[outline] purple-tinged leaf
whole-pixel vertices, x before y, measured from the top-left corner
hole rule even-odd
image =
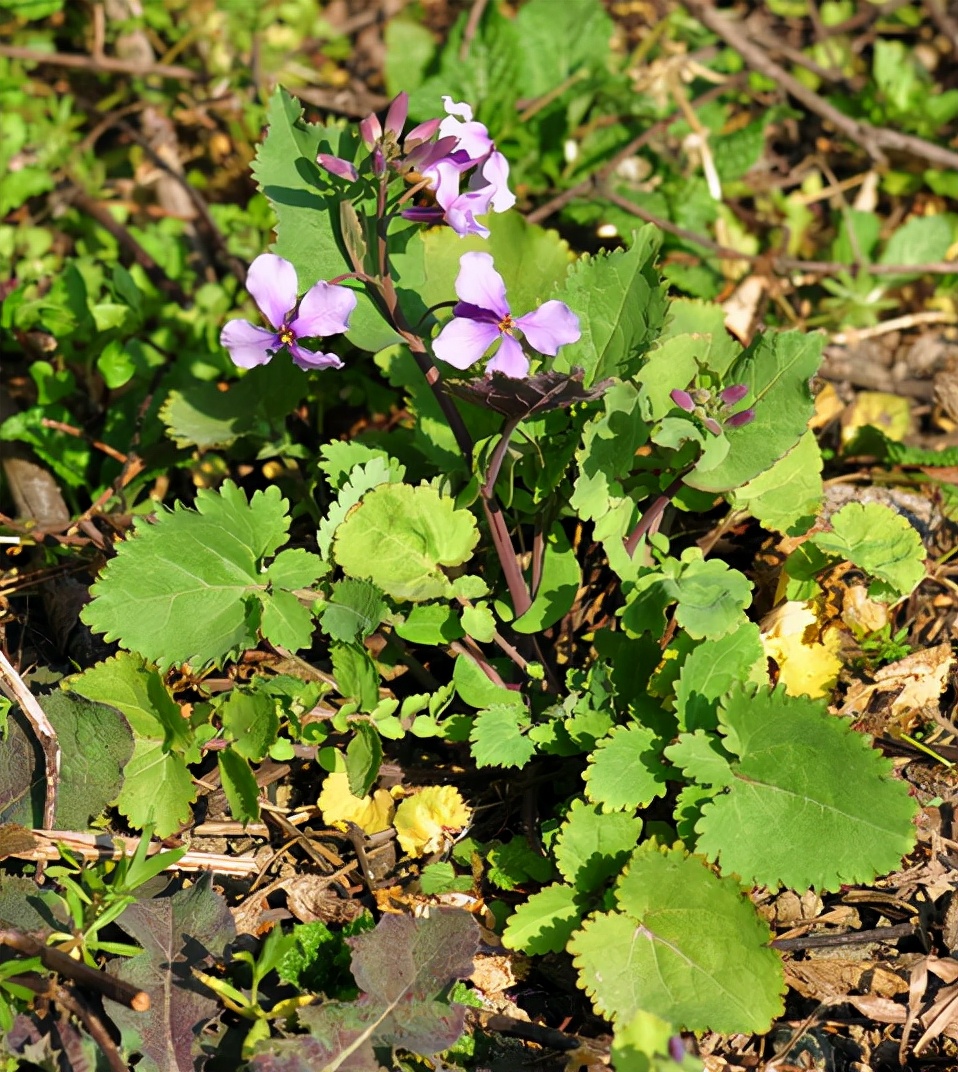
[[[316,1068],[372,1072],[379,1067],[374,1054],[375,1048],[401,1048],[418,1055],[429,1056],[449,1048],[459,1039],[464,1028],[465,1008],[439,999],[452,983],[472,974],[479,935],[477,924],[467,912],[439,907],[423,918],[387,914],[374,930],[347,941],[353,950],[352,973],[363,994],[354,1002],[332,1002],[299,1010],[299,1022],[310,1031],[310,1045],[300,1045],[300,1040],[264,1041],[249,1066],[257,1072],[298,1072]]]
[[[497,375],[467,381],[447,380],[446,385],[452,394],[464,400],[491,410],[510,418],[523,418],[555,409],[567,408],[577,403],[591,401],[601,396],[613,381],[604,380],[587,389],[582,387],[584,371],[576,367],[569,373],[551,371],[542,372],[523,380]]]
[[[131,905],[118,920],[120,926],[143,947],[143,952],[127,960],[113,960],[110,965],[111,974],[150,993],[151,1007],[149,1014],[139,1013],[107,1000],[110,1017],[143,1056],[137,1067],[141,1072],[192,1072],[199,1067],[198,1035],[206,1023],[217,1014],[219,1006],[213,995],[194,977],[192,968],[206,969],[214,957],[219,957],[235,933],[235,924],[224,899],[212,891],[208,877],[187,889]]]

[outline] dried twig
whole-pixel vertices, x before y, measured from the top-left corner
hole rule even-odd
[[[879,164],[887,164],[886,150],[906,152],[937,166],[951,170],[958,170],[958,153],[940,145],[892,129],[877,127],[844,114],[774,61],[765,49],[751,40],[741,25],[729,19],[706,0],[685,0],[690,13],[740,54],[748,66],[771,79],[786,92],[866,151]]]
[[[93,968],[57,949],[46,945],[33,936],[14,929],[2,929],[0,933],[0,943],[28,957],[37,957],[46,968],[135,1011],[144,1012],[150,1010],[150,997],[148,993],[103,971]]]
[[[59,780],[61,761],[61,753],[56,731],[39,703],[27,687],[2,650],[0,650],[0,688],[7,697],[18,704],[37,737],[44,755],[46,784],[43,817],[43,827],[45,831],[54,828],[56,797]]]
[[[141,839],[134,837],[102,835],[47,829],[31,831],[40,841],[32,849],[7,853],[19,859],[38,861],[55,860],[61,858],[57,845],[62,844],[72,853],[81,856],[85,861],[115,860],[135,852]],[[238,877],[250,877],[257,873],[257,862],[249,856],[233,856],[189,850],[177,861],[164,870],[207,872],[232,875]],[[162,843],[154,842],[149,845],[148,856],[168,849]]]
[[[51,52],[16,46],[0,45],[0,57],[70,68],[89,70],[100,73],[124,73],[143,77],[154,76],[185,81],[196,81],[204,79],[205,75],[186,67],[177,65],[155,64],[144,65],[136,62],[101,56]]]

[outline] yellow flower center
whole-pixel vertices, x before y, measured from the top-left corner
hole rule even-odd
[[[279,339],[284,346],[291,346],[295,341],[295,336],[292,330],[288,327],[282,330],[279,334]]]
[[[512,335],[513,330],[513,319],[511,314],[507,314],[498,324],[498,328],[501,333]]]

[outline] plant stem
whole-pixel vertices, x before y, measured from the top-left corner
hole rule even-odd
[[[628,537],[624,542],[626,551],[631,559],[634,555],[635,551],[642,537],[647,534],[658,524],[665,509],[670,503],[682,485],[687,472],[683,470],[652,503],[646,510]]]

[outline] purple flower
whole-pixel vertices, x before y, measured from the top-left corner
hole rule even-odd
[[[503,154],[497,151],[486,127],[472,118],[472,109],[468,104],[453,101],[451,97],[443,96],[447,116],[438,126],[440,138],[435,147],[448,146],[443,153],[433,153],[431,158],[415,161],[417,172],[427,179],[436,202],[436,206],[420,206],[404,210],[402,214],[405,218],[425,222],[445,222],[462,237],[469,235],[488,237],[489,231],[474,218],[490,211],[503,212],[512,207],[516,199],[508,187],[509,165]],[[466,190],[460,191],[461,177],[471,171]]]
[[[497,350],[487,365],[487,373],[498,372],[513,378],[522,378],[528,374],[530,363],[514,333],[519,329],[533,350],[554,357],[560,346],[577,341],[581,335],[577,316],[561,301],[551,299],[530,313],[514,319],[507,301],[504,282],[494,267],[492,255],[479,252],[470,252],[462,255],[455,288],[459,301],[453,311],[453,318],[442,330],[432,345],[437,357],[459,369],[465,369],[478,362],[493,344],[500,343]]]
[[[691,396],[686,390],[676,389],[670,392],[670,396],[673,402],[680,408],[685,411],[690,413],[694,412],[695,407],[695,403]]]
[[[303,369],[341,368],[342,362],[335,354],[313,352],[301,346],[298,341],[305,337],[325,337],[347,331],[349,318],[357,303],[356,296],[347,288],[319,281],[310,288],[297,305],[298,282],[294,266],[282,257],[272,254],[262,254],[252,262],[247,277],[247,287],[271,328],[258,327],[245,320],[231,320],[223,327],[220,340],[236,366],[247,368],[267,364],[278,350],[288,349],[295,363]]]

